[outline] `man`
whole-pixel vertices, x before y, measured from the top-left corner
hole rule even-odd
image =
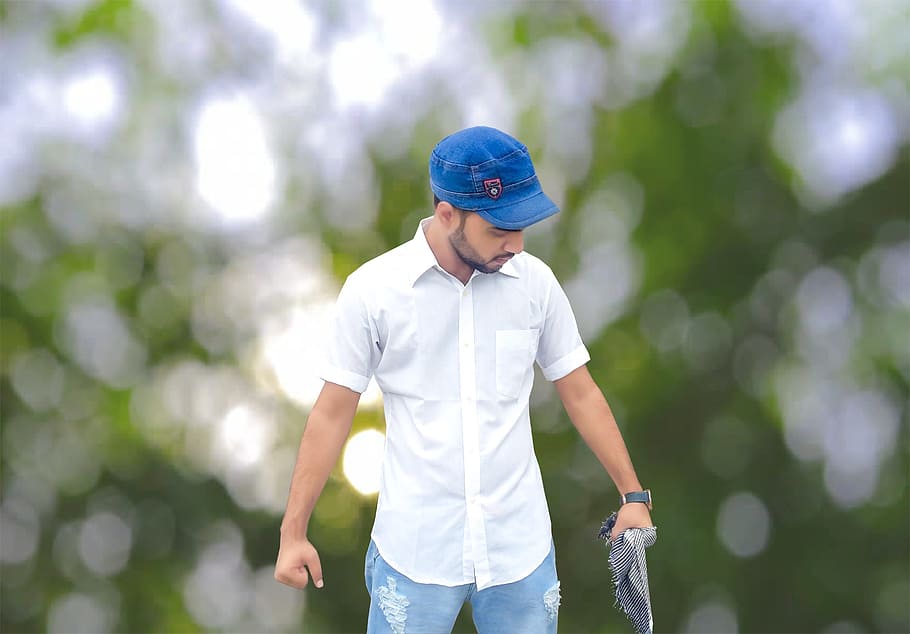
[[[513,137],[490,127],[473,127],[444,138],[432,151],[429,167],[435,215],[421,222],[414,239],[364,264],[347,279],[339,295],[320,395],[308,419],[292,480],[275,575],[283,583],[303,589],[311,576],[317,588],[324,586],[318,553],[307,539],[307,523],[317,499],[349,433],[360,395],[373,375],[383,393],[387,433],[378,506],[364,573],[371,600],[367,632],[450,632],[463,603],[470,602],[478,632],[556,632],[559,593],[550,520],[530,429],[529,402],[535,360],[556,389],[574,425],[624,496],[613,535],[631,527],[650,527],[650,493],[643,492],[608,404],[584,365],[591,359],[580,337],[568,299],[548,266],[523,250],[523,229],[559,211],[542,190],[526,147]]]

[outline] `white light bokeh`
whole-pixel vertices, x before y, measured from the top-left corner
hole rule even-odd
[[[403,3],[371,0],[365,4],[359,30],[337,39],[330,53],[327,69],[336,103],[340,109],[361,108],[371,109],[379,105],[393,86],[408,79],[435,55],[441,40],[442,21],[432,0]]]
[[[194,124],[194,155],[196,166],[196,189],[202,200],[218,213],[223,221],[228,225],[249,223],[260,219],[272,208],[277,192],[278,182],[277,167],[266,137],[264,123],[254,102],[241,95],[223,97],[212,97],[202,104]]]
[[[275,47],[279,61],[291,65],[301,64],[316,55],[313,45],[317,27],[316,19],[308,10],[306,4],[293,0],[272,0],[262,3],[254,3],[244,0],[222,0],[221,4],[240,15],[266,33]]]
[[[0,562],[7,564],[16,564],[28,561],[36,551],[40,534],[40,520],[35,510],[27,501],[8,497],[0,507],[0,554]]]
[[[50,410],[59,403],[63,394],[65,373],[64,368],[50,351],[43,349],[30,349],[27,353],[17,357],[13,363],[12,384],[18,395],[33,411],[40,412]]]
[[[612,109],[621,108],[651,93],[670,70],[677,53],[685,44],[691,27],[692,17],[692,4],[667,0],[656,0],[646,3],[624,2],[603,2],[599,0],[588,0],[584,3],[589,14],[616,39],[616,46],[612,48],[607,60],[609,71],[605,76],[604,105]]]
[[[89,517],[82,523],[79,535],[78,544],[79,553],[86,566],[95,573],[104,576],[114,575],[122,571],[128,563],[133,540],[131,527],[116,514],[109,512],[99,512]]]
[[[616,172],[607,177],[601,187],[593,192],[582,204],[575,227],[575,238],[581,258],[576,275],[564,282],[564,287],[573,307],[581,334],[586,340],[595,338],[602,329],[626,313],[630,309],[632,299],[640,288],[643,268],[642,256],[631,240],[631,234],[640,222],[643,213],[644,193],[640,184],[631,174]]]
[[[74,592],[65,595],[54,601],[49,610],[47,627],[50,634],[101,634],[113,631],[117,621],[116,612],[93,596],[84,593]]]
[[[846,1],[822,4],[808,0],[737,0],[735,4],[745,30],[758,40],[795,41],[795,58],[802,85],[797,99],[779,113],[773,134],[773,142],[779,154],[796,169],[799,177],[795,188],[809,210],[825,210],[846,194],[876,179],[894,163],[901,145],[906,139],[906,123],[899,123],[910,103],[906,81],[881,81],[884,76],[901,66],[907,55],[906,37],[896,34],[907,21],[900,0],[882,0],[872,3]]]
[[[116,388],[130,388],[139,379],[147,357],[147,351],[140,341],[131,333],[128,322],[108,297],[94,297],[78,301],[66,309],[63,319],[63,330],[64,344],[72,357],[88,374]]]
[[[812,271],[800,284],[795,297],[801,320],[806,332],[813,336],[822,338],[829,335],[849,318],[853,308],[852,295],[849,283],[839,272],[829,268],[819,268]]]
[[[878,279],[879,286],[882,290],[886,301],[893,306],[904,308],[910,308],[910,242],[903,242],[883,250],[881,259],[879,264]]]
[[[845,194],[878,178],[893,164],[899,150],[901,138],[894,113],[886,100],[876,93],[852,90],[818,89],[807,92],[780,113],[774,132],[774,144],[781,156],[796,167],[806,187],[809,199],[805,201],[811,209],[821,204],[823,209]]]
[[[240,404],[230,409],[216,426],[214,448],[217,462],[241,468],[258,464],[270,449],[275,437],[274,421],[267,413],[247,404]]]
[[[4,96],[0,103],[0,205],[11,220],[12,286],[31,315],[54,327],[55,342],[29,342],[4,364],[18,411],[3,424],[5,497],[0,512],[0,560],[37,578],[47,531],[65,520],[63,508],[131,460],[117,444],[122,424],[132,425],[181,468],[218,479],[240,509],[282,513],[303,421],[320,388],[317,349],[324,337],[336,281],[315,232],[326,221],[359,256],[374,237],[388,176],[379,166],[410,159],[438,131],[482,122],[518,132],[541,157],[537,169],[549,193],[561,204],[588,188],[594,156],[621,156],[596,126],[605,109],[617,110],[677,82],[661,83],[700,38],[714,38],[701,10],[674,0],[564,4],[355,1],[351,3],[136,0],[140,19],[118,10],[113,34],[90,28],[62,47],[54,39],[96,4],[90,0],[49,0],[50,11],[14,1],[0,43]],[[867,249],[852,280],[851,255],[828,265],[832,252],[810,231],[774,252],[772,267],[745,302],[759,328],[744,333],[734,319],[733,375],[741,388],[779,416],[787,447],[798,460],[818,462],[832,503],[844,510],[895,505],[905,484],[893,459],[907,412],[900,383],[892,390],[878,363],[910,380],[905,320],[910,298],[910,245],[905,224]],[[895,163],[908,140],[906,1],[736,0],[742,22],[796,61],[777,60],[801,77],[777,118],[772,145],[795,172],[793,185],[805,206],[825,208],[875,180]],[[580,219],[577,232],[552,231],[553,244],[575,240],[583,255],[576,279],[566,280],[586,339],[629,311],[648,266],[630,236],[641,214],[641,184],[626,190],[604,183],[605,195],[560,216]],[[116,611],[91,586],[129,566],[131,542],[140,550],[143,523],[158,528],[176,520],[130,523],[127,515],[88,508],[87,518],[61,528],[53,560],[78,593],[28,586],[34,618],[49,607],[48,631],[104,631],[117,628]],[[227,567],[207,558],[190,591],[202,629],[250,631],[299,629],[303,595],[273,582],[270,566],[251,574],[240,547]],[[700,369],[716,368],[732,346],[727,316],[669,290],[646,298],[640,328],[655,349]],[[703,432],[702,459],[714,474],[735,480],[750,466],[753,423],[718,418]],[[721,60],[709,56],[682,112],[689,124],[722,123],[726,109]],[[187,220],[202,216],[217,225],[314,234],[293,247],[271,241],[259,256],[219,242],[209,229],[184,232]],[[124,257],[95,257],[99,293],[77,296],[57,286],[71,275],[80,250],[103,254],[111,235],[149,226]],[[687,631],[738,631],[734,603],[714,598],[690,613]],[[550,10],[557,19],[586,11],[605,31],[595,39],[588,16],[571,17],[585,28],[538,39]],[[132,389],[128,421],[104,419],[108,391]],[[513,46],[509,26],[513,13],[527,13],[532,38]],[[167,348],[186,321],[192,312],[191,349]],[[174,527],[149,547],[158,557],[169,557]],[[186,106],[201,97],[193,129],[181,136]],[[907,583],[894,589],[874,588],[902,610]],[[360,407],[381,407],[379,389],[372,380]],[[272,416],[271,404],[288,402],[304,411]],[[578,466],[588,484],[597,465],[588,454]],[[241,78],[240,97],[222,91],[225,78]],[[208,217],[193,205],[194,177],[198,198],[212,208]],[[158,271],[142,271],[143,258],[155,252]],[[210,359],[186,361],[198,342]],[[140,299],[138,320],[130,312],[134,289]],[[569,424],[555,414],[541,423],[546,426]],[[374,435],[367,461],[376,460],[378,441]],[[224,585],[224,598],[205,594]],[[334,273],[352,263],[337,259]]]
[[[110,121],[122,107],[120,90],[110,71],[103,67],[94,67],[67,79],[62,88],[63,105],[67,113],[76,124],[90,132]]]
[[[722,504],[718,513],[717,532],[721,543],[734,555],[741,558],[755,557],[766,548],[769,539],[771,520],[767,507],[758,497],[751,493],[741,492],[729,496]]]
[[[243,553],[243,534],[233,523],[223,522],[214,529],[217,535],[203,551],[195,567],[186,579],[183,588],[184,603],[195,621],[206,628],[232,630],[244,617],[249,604],[254,598],[250,592],[250,569]]]
[[[319,365],[322,361],[326,332],[331,323],[334,301],[327,300],[292,309],[289,315],[265,320],[261,345],[261,361],[271,370],[282,392],[295,402],[304,407],[313,407],[324,382],[319,377]]]
[[[276,582],[274,566],[269,565],[259,569],[253,574],[252,585],[254,594],[251,609],[254,618],[253,623],[263,625],[275,631],[286,631],[299,630],[301,619],[303,615],[306,594],[296,589]]]
[[[699,605],[691,612],[686,621],[683,631],[688,634],[736,634],[740,631],[736,614],[732,607],[726,603],[718,601],[708,601]]]
[[[381,469],[385,448],[385,435],[374,429],[367,429],[354,434],[348,441],[345,447],[343,457],[343,471],[351,486],[363,495],[372,495],[380,490]]]
[[[824,476],[825,485],[834,502],[839,506],[847,509],[856,507],[870,500],[875,494],[882,465],[895,451],[900,426],[901,408],[881,391],[863,390],[839,394],[835,407],[835,415],[827,421],[822,433],[826,460]]]

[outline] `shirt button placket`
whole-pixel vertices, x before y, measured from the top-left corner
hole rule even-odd
[[[475,570],[478,566],[486,570],[485,535],[480,497],[480,487],[479,434],[476,396],[476,375],[474,347],[475,335],[474,331],[472,294],[470,287],[465,287],[461,293],[459,321],[459,337],[461,352],[459,363],[460,367],[460,379],[463,440],[464,482],[468,528],[468,541],[465,545],[464,558],[472,562]]]

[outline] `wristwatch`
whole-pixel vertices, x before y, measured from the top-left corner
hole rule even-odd
[[[647,506],[649,510],[653,510],[652,496],[650,489],[646,489],[643,491],[635,491],[623,494],[621,497],[621,505],[628,503],[643,503]]]

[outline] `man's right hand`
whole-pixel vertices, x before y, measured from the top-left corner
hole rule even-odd
[[[275,572],[275,579],[280,582],[289,586],[302,589],[307,585],[311,575],[317,588],[323,587],[323,577],[320,560],[317,552],[313,545],[305,538],[299,538],[295,539],[282,535]]]

